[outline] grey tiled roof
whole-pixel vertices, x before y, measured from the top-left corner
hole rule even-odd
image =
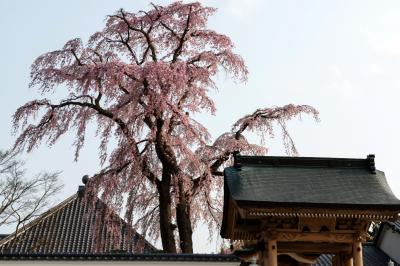
[[[392,223],[396,226],[396,228],[400,230],[400,220],[398,220]]]
[[[304,157],[278,157],[268,156],[264,157],[244,156],[238,156],[235,162],[235,166],[226,168],[224,173],[225,177],[225,185],[233,199],[239,202],[274,203],[306,204],[331,205],[342,205],[373,206],[377,207],[384,206],[391,209],[400,209],[400,201],[394,195],[389,187],[383,172],[375,170],[372,158],[363,159],[314,158]]]
[[[371,244],[366,244],[364,245],[363,246],[363,258],[364,266],[387,266],[390,258],[383,252],[377,247]],[[317,266],[330,266],[332,265],[331,260],[332,255],[327,254],[323,254],[325,255],[320,256],[316,265]],[[399,266],[400,265],[395,263],[395,266]]]
[[[394,232],[400,233],[400,220],[397,220],[393,222],[388,222],[388,223],[391,227]]]
[[[103,202],[99,201],[95,205],[86,202],[84,198],[77,193],[43,214],[18,232],[10,235],[0,241],[0,254],[10,253],[13,254],[30,254],[34,253],[47,254],[73,253],[82,254],[102,253],[106,252],[121,251],[133,253],[138,252],[155,252],[156,248],[146,241],[142,236],[135,232],[129,234],[128,230],[124,230],[127,226],[119,216],[115,215],[114,223],[116,220],[121,226],[122,233],[117,234],[109,229],[108,224],[103,223],[102,216],[108,210],[106,206]],[[96,223],[100,223],[100,235],[104,241],[96,241],[97,245],[94,245],[95,238],[93,228]],[[119,236],[119,240],[113,240]]]

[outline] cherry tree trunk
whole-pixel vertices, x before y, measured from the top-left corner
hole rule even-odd
[[[179,232],[180,240],[180,245],[182,253],[193,253],[192,231],[190,216],[190,210],[188,205],[189,204],[185,202],[183,203],[179,203],[176,208],[177,222]]]
[[[190,215],[190,206],[187,198],[184,191],[182,181],[179,181],[179,189],[180,201],[176,207],[176,216],[179,233],[180,241],[180,247],[182,253],[193,253],[192,231],[192,227]]]
[[[159,195],[159,205],[160,215],[159,219],[160,223],[160,231],[162,242],[164,252],[171,253],[176,253],[176,246],[174,234],[174,229],[171,218],[171,196],[169,188],[169,184],[165,182],[161,182],[163,183],[158,187]]]

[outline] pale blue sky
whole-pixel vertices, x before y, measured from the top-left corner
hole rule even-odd
[[[220,9],[210,21],[210,27],[231,37],[237,47],[236,51],[243,56],[250,70],[249,81],[245,84],[234,84],[222,74],[218,77],[219,91],[214,98],[217,103],[218,111],[216,117],[201,116],[200,118],[215,136],[229,129],[231,124],[239,117],[260,107],[292,103],[313,105],[321,112],[321,123],[314,123],[308,118],[288,124],[302,156],[359,157],[363,158],[370,153],[376,154],[377,167],[385,172],[393,191],[400,197],[400,163],[398,154],[400,149],[399,103],[400,85],[400,1],[379,1],[255,0],[209,0],[202,2]],[[130,11],[149,8],[149,1],[119,0],[70,0],[66,1],[44,0],[1,0],[0,5],[0,53],[0,97],[2,101],[0,119],[2,126],[0,132],[0,149],[5,149],[12,145],[14,138],[10,133],[11,127],[10,118],[16,108],[29,100],[38,97],[34,89],[28,89],[30,64],[42,53],[60,48],[67,40],[77,37],[87,40],[88,36],[103,27],[105,16],[122,7]],[[72,139],[65,137],[51,149],[44,145],[34,152],[25,156],[30,172],[61,170],[65,188],[59,200],[75,192],[83,174],[93,174],[97,169],[97,140],[89,141],[78,162],[73,162]],[[267,141],[271,155],[283,155],[283,149],[277,133],[277,138]],[[201,236],[196,236],[196,252],[213,250],[203,241]],[[158,4],[165,4],[171,1],[155,1]]]

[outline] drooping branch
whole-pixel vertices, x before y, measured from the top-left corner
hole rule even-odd
[[[306,105],[296,105],[291,104],[281,107],[269,108],[265,108],[256,110],[255,112],[240,119],[234,124],[232,130],[235,134],[235,139],[239,139],[246,130],[253,131],[257,131],[263,139],[267,135],[273,135],[273,123],[276,121],[281,128],[282,132],[282,137],[284,141],[286,150],[288,153],[299,154],[292,139],[286,127],[286,121],[287,121],[297,116],[301,117],[302,114],[311,114],[317,122],[319,119],[319,115],[318,111],[314,108],[310,106]]]

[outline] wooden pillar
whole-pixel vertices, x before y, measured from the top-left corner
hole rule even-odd
[[[337,265],[339,266],[343,266],[343,257],[341,253],[339,253],[336,255],[337,259]]]
[[[352,254],[343,254],[343,256],[344,266],[353,266],[353,259],[351,255]]]
[[[261,256],[260,263],[258,263],[262,266],[268,266],[268,243],[265,243],[264,249],[261,253]]]
[[[332,266],[343,266],[342,261],[342,257],[340,253],[338,253],[333,256],[332,257]]]
[[[362,245],[361,241],[357,241],[353,243],[353,258],[354,266],[363,266],[363,258]]]
[[[268,242],[268,266],[278,266],[277,249],[277,241],[274,239],[269,239]]]
[[[335,255],[333,255],[331,259],[331,262],[332,266],[338,266],[338,258],[337,260],[338,256],[337,254]]]
[[[352,255],[347,253],[336,253],[332,258],[332,266],[353,266],[353,262]]]
[[[260,262],[260,265],[263,266],[268,266],[268,244],[265,244],[265,247],[263,252],[262,253],[262,258]]]
[[[268,257],[264,257],[262,264],[262,266],[268,266],[269,264],[268,265],[269,261],[268,263]]]

